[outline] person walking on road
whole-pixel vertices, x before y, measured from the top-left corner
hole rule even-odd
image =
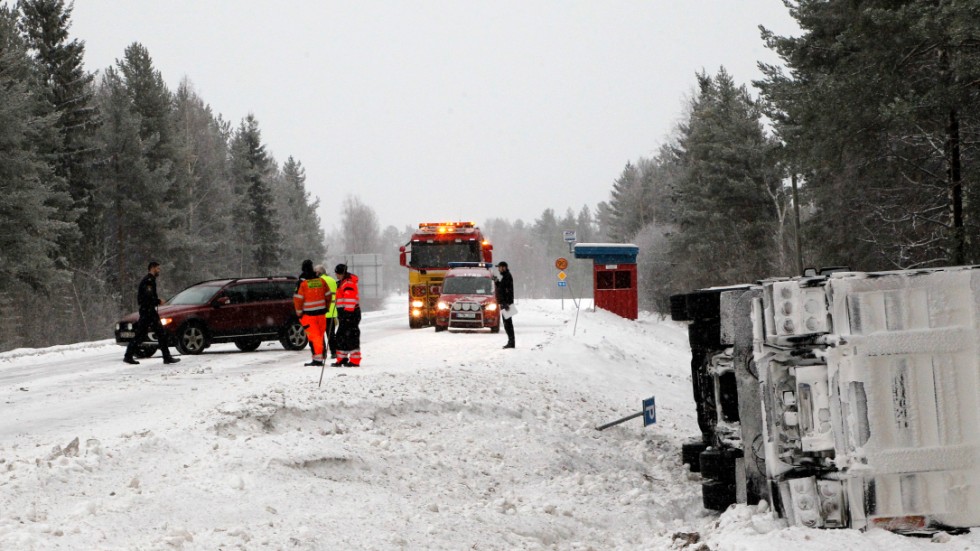
[[[337,311],[336,302],[337,282],[334,278],[327,274],[324,265],[318,265],[315,269],[317,274],[326,282],[332,298],[330,302],[326,316],[326,340],[329,351],[330,358],[336,358],[336,349]]]
[[[134,355],[142,342],[147,338],[151,329],[157,337],[159,347],[162,353],[164,364],[178,363],[181,359],[172,357],[168,346],[169,342],[168,334],[163,327],[156,308],[165,302],[157,296],[157,279],[162,271],[159,262],[151,261],[148,265],[148,274],[138,283],[137,300],[139,308],[139,318],[136,324],[134,338],[127,346],[124,356],[124,362],[135,365],[139,364]]]
[[[336,302],[339,325],[337,332],[337,353],[336,362],[331,365],[336,367],[340,366],[357,367],[361,364],[360,335],[359,325],[361,318],[361,310],[359,306],[359,300],[358,279],[356,275],[349,273],[346,264],[338,264],[335,268],[335,273],[338,283],[337,298]]]
[[[513,314],[514,292],[512,275],[509,270],[507,262],[501,261],[496,265],[500,274],[500,278],[493,278],[497,280],[496,291],[496,298],[498,305],[501,310],[501,318],[509,341],[502,347],[505,349],[515,348],[515,336],[513,324]]]
[[[312,346],[312,361],[303,365],[307,366],[324,366],[324,339],[326,328],[326,312],[331,299],[326,282],[315,274],[312,260],[303,260],[299,284],[293,298],[295,314],[306,332],[307,337]]]

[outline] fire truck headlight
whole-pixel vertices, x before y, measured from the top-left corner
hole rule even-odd
[[[424,302],[420,300],[413,300],[411,304],[412,308],[421,308],[424,306]]]
[[[449,306],[446,302],[440,301],[437,305],[437,309],[441,311],[448,310]]]
[[[421,315],[421,311],[418,309],[413,309],[411,313],[412,316],[415,317],[420,317]]]
[[[485,306],[485,310],[488,311],[496,311],[497,309],[497,304],[495,303],[490,303]]]

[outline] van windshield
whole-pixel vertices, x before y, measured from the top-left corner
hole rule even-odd
[[[171,305],[200,305],[205,304],[210,301],[221,287],[210,285],[206,286],[198,285],[183,290],[169,300],[166,304]]]
[[[444,280],[442,291],[443,294],[459,294],[482,295],[491,295],[493,291],[491,279],[482,277],[452,277]]]

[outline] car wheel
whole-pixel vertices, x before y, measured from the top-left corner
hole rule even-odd
[[[194,322],[189,322],[182,327],[178,332],[176,346],[181,353],[191,355],[200,354],[208,345],[208,338],[205,329],[201,324]]]
[[[447,330],[447,327],[436,324],[434,327],[435,332],[441,332]]]
[[[244,352],[251,352],[256,350],[260,345],[261,341],[257,339],[239,339],[235,341],[236,347],[240,350]]]
[[[279,341],[286,350],[301,350],[307,346],[308,340],[304,329],[298,320],[294,320],[284,329]]]
[[[134,354],[138,358],[143,359],[152,357],[158,349],[157,347],[138,347]]]
[[[500,332],[500,328],[499,324],[495,326],[490,327],[491,333],[498,333]]]

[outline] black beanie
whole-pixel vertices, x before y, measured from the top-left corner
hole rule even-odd
[[[342,275],[347,273],[347,267],[345,264],[341,263],[336,266],[334,271],[337,275],[338,274]]]

